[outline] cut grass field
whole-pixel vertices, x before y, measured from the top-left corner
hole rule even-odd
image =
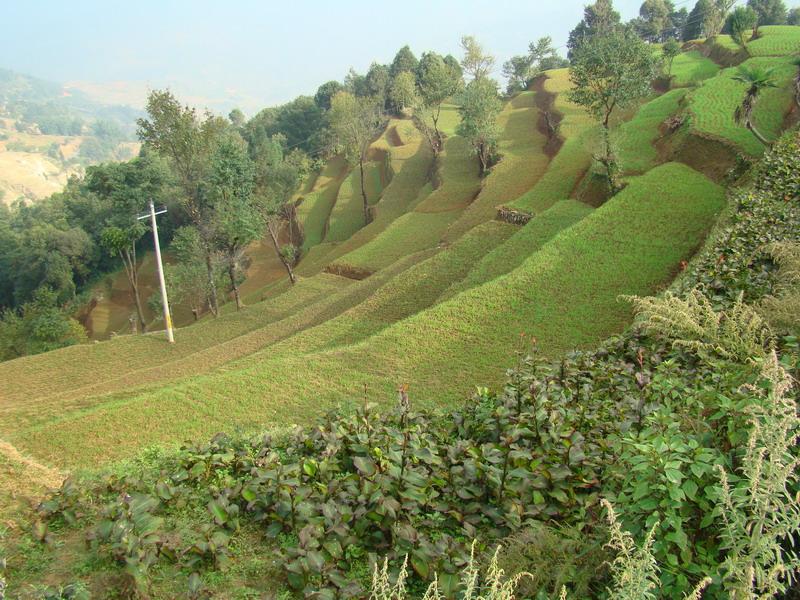
[[[566,94],[571,87],[568,69],[559,69],[546,72],[547,78],[544,83],[545,92],[555,94],[554,108],[563,116],[560,126],[560,134],[564,140],[564,144],[548,166],[546,171],[533,188],[517,196],[509,205],[513,208],[537,214],[545,210],[560,200],[569,198],[582,177],[591,165],[593,151],[597,137],[597,125],[583,108],[569,101]]]
[[[658,153],[653,143],[660,137],[660,127],[667,118],[679,111],[682,100],[686,94],[687,89],[677,88],[642,105],[632,120],[623,123],[617,128],[614,138],[617,149],[617,154],[621,169],[625,175],[636,174],[641,174],[655,166],[658,160]]]
[[[756,157],[763,153],[764,147],[749,130],[734,123],[734,113],[737,106],[741,104],[747,85],[734,80],[739,67],[733,67],[724,70],[717,76],[706,81],[698,88],[689,93],[687,97],[692,129],[699,134],[729,142],[747,154]],[[774,74],[778,87],[765,90],[759,98],[754,111],[754,121],[759,130],[769,139],[775,139],[781,132],[786,114],[791,107],[793,100],[791,82],[797,71],[793,57],[758,57],[749,59],[743,64],[749,67],[774,68]]]
[[[674,60],[672,68],[672,85],[678,87],[683,87],[696,85],[703,81],[712,77],[719,73],[720,67],[714,61],[700,53],[699,51],[695,50],[679,54]]]
[[[306,422],[326,408],[361,396],[365,385],[372,400],[392,399],[394,385],[410,382],[413,398],[421,405],[445,405],[465,397],[474,383],[497,384],[510,363],[521,330],[536,336],[543,351],[549,355],[591,344],[624,327],[630,316],[626,305],[617,301],[618,294],[646,294],[668,281],[681,260],[688,258],[701,241],[724,202],[722,189],[682,164],[666,164],[632,181],[626,190],[549,241],[507,274],[469,289],[371,333],[371,327],[380,328],[373,309],[355,305],[340,316],[286,338],[262,350],[197,376],[142,392],[99,399],[92,407],[59,411],[47,420],[20,426],[8,411],[0,430],[16,447],[56,464],[76,466],[127,456],[144,446],[209,435],[221,429]],[[394,297],[413,302],[412,291],[422,275],[419,271],[414,279],[405,279],[406,292],[395,292]],[[479,245],[474,253],[465,252],[455,269],[461,274],[481,250]],[[488,222],[480,227],[507,236],[513,226]],[[477,235],[463,239],[496,246],[495,241]],[[427,260],[445,260],[450,249],[445,249]],[[373,318],[373,324],[359,329],[360,319]],[[411,273],[416,256],[405,259]],[[383,306],[397,305],[388,295]],[[372,278],[351,285],[371,285]]]
[[[365,226],[360,170],[360,167],[354,167],[339,188],[336,201],[330,213],[328,229],[324,239],[329,242],[336,242],[348,240],[356,231]],[[370,205],[377,203],[383,190],[382,182],[384,177],[381,172],[384,166],[381,162],[369,162],[364,164],[364,185],[366,189],[367,200]]]
[[[760,38],[748,42],[747,49],[751,56],[783,56],[797,54],[800,50],[800,26],[762,26],[759,29]]]
[[[328,221],[342,182],[348,173],[348,165],[342,156],[336,156],[328,161],[322,171],[317,177],[311,191],[305,195],[297,208],[297,218],[304,235],[304,241],[302,247],[304,253],[323,240]]]
[[[473,227],[494,217],[498,206],[508,204],[532,188],[546,171],[550,159],[543,151],[547,142],[547,137],[538,130],[540,112],[536,105],[536,92],[526,90],[508,101],[497,119],[501,133],[498,142],[498,148],[502,158],[485,179],[479,194],[459,219],[449,229],[445,237],[451,242]]]

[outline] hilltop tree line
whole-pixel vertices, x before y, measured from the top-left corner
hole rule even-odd
[[[351,69],[342,82],[331,81],[321,85],[314,96],[302,96],[282,106],[266,108],[248,120],[238,109],[226,118],[182,105],[170,91],[153,91],[148,98],[146,117],[138,120],[138,136],[143,145],[139,156],[129,161],[88,167],[85,176],[71,178],[64,191],[33,205],[21,201],[0,210],[0,360],[84,341],[85,333],[74,317],[88,301],[91,288],[105,275],[122,267],[130,286],[133,330],[147,332],[147,306],[160,313],[160,297],[143,298],[139,272],[143,250],[151,245],[146,223],[135,219],[150,200],[169,209],[161,224],[162,243],[169,246],[168,285],[171,302],[189,307],[196,317],[207,312],[215,316],[228,298],[239,308],[244,307],[240,289],[249,261],[246,248],[257,239],[268,239],[293,284],[300,246],[292,199],[303,180],[329,156],[341,153],[361,174],[365,223],[371,218],[363,184],[363,171],[368,149],[391,115],[412,116],[437,157],[445,141],[439,123],[443,103],[456,96],[463,117],[459,132],[471,142],[482,173],[497,159],[495,120],[501,106],[497,82],[489,77],[495,61],[472,36],[462,38],[463,60],[427,51],[418,59],[407,46],[399,50],[390,65],[373,64],[364,76]]]

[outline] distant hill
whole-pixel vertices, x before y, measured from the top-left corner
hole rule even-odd
[[[131,157],[139,150],[135,137],[135,121],[142,111],[129,106],[103,104],[93,100],[84,92],[55,83],[0,68],[0,202],[9,203],[21,198],[36,200],[60,190],[70,175],[80,173],[85,166],[107,160],[121,160]]]

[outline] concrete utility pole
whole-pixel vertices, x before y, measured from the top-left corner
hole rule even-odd
[[[169,307],[165,280],[158,236],[156,219],[156,215],[163,214],[167,212],[165,207],[156,212],[153,201],[149,201],[149,213],[144,214],[137,217],[138,220],[150,218],[153,236],[156,259],[157,271],[158,272],[164,317],[168,341],[174,343],[173,327]]]

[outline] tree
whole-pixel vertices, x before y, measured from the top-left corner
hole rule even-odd
[[[389,99],[392,106],[396,111],[401,112],[408,108],[418,104],[418,98],[414,73],[407,71],[403,71],[393,80],[389,91]]]
[[[295,206],[291,201],[292,196],[309,172],[309,161],[302,152],[294,151],[285,156],[281,152],[275,153],[272,161],[259,173],[257,194],[259,209],[277,256],[286,270],[291,284],[297,283],[293,268],[298,255],[298,248],[291,242],[285,246],[279,242],[282,226],[287,225],[291,234]]]
[[[229,112],[228,118],[232,125],[237,129],[241,129],[244,125],[246,121],[246,118],[243,112],[239,108],[235,108]]]
[[[174,264],[165,264],[165,277],[172,304],[188,305],[196,321],[207,305],[208,291],[208,280],[206,271],[204,247],[198,232],[193,226],[184,226],[177,230],[170,245],[170,251],[176,261]],[[213,276],[216,288],[224,285],[224,273],[215,259]],[[159,293],[156,297],[161,298]]]
[[[169,160],[178,180],[182,193],[181,202],[187,214],[197,230],[203,243],[208,282],[208,305],[213,314],[217,316],[219,306],[214,275],[214,215],[213,208],[208,201],[207,182],[211,158],[218,136],[229,126],[225,120],[207,113],[202,120],[198,118],[195,109],[180,104],[171,92],[154,90],[148,96],[147,109],[148,119],[138,119],[138,135],[145,146],[151,148]]]
[[[338,143],[351,166],[358,166],[360,170],[360,179],[364,218],[367,224],[371,221],[371,217],[365,185],[364,166],[370,144],[383,128],[383,114],[372,99],[366,98],[359,98],[348,92],[340,92],[333,98],[329,118],[331,130],[337,139]]]
[[[254,166],[248,155],[244,141],[238,136],[229,136],[219,144],[212,158],[210,179],[214,216],[214,240],[216,248],[220,251],[235,299],[237,310],[243,308],[238,285],[244,270],[246,257],[245,253],[246,247],[261,236],[261,219],[253,197],[253,190],[255,183]]]
[[[710,0],[707,12],[705,13],[704,22],[705,35],[709,38],[713,38],[720,34],[727,18],[728,13],[737,0]]]
[[[344,79],[344,89],[350,93],[357,97],[368,97],[370,94],[367,84],[366,76],[358,73],[351,67]]]
[[[683,30],[683,41],[689,41],[701,38],[705,33],[705,16],[713,10],[712,2],[715,0],[698,0],[691,12],[687,20]]]
[[[614,10],[612,0],[596,0],[596,2],[584,8],[584,17],[570,33],[567,44],[568,50],[568,57],[571,61],[578,47],[583,41],[596,35],[604,35],[621,26],[620,14]]]
[[[532,66],[530,55],[517,55],[504,62],[502,68],[502,74],[507,80],[507,93],[510,95],[523,90],[527,88],[532,74]]]
[[[370,96],[374,97],[380,106],[385,107],[391,81],[390,78],[389,67],[373,62],[368,71],[365,80],[367,90]]]
[[[746,46],[748,34],[752,28],[755,34],[758,21],[758,17],[754,10],[748,6],[739,6],[734,9],[728,17],[726,26],[729,30],[732,38],[738,45],[744,48]]]
[[[646,40],[652,42],[659,42],[663,40],[666,32],[671,26],[671,18],[674,11],[673,3],[666,0],[645,0],[641,6],[639,13],[638,30],[640,35]]]
[[[436,157],[443,147],[443,136],[438,126],[442,104],[461,89],[463,84],[460,73],[447,64],[442,56],[433,52],[423,54],[418,67],[417,76],[420,102],[416,117],[417,124],[426,136]]]
[[[74,319],[68,316],[64,310],[58,305],[56,292],[45,286],[38,289],[33,296],[32,300],[24,304],[18,312],[8,309],[0,315],[0,360],[7,360],[27,355],[36,354],[80,343],[86,341],[86,333],[83,327]]]
[[[570,70],[570,79],[574,87],[569,94],[570,100],[582,106],[602,124],[605,149],[604,155],[598,159],[605,166],[608,185],[612,191],[618,191],[617,166],[611,146],[610,119],[616,109],[623,108],[648,95],[651,89],[651,83],[656,73],[657,61],[649,46],[630,30],[613,30],[609,33],[588,38],[576,49]]]
[[[751,67],[741,65],[734,79],[748,86],[741,104],[735,109],[734,118],[737,124],[744,125],[763,145],[768,146],[769,142],[757,129],[753,123],[753,111],[760,95],[765,89],[777,87],[773,68],[766,69],[755,66]]]
[[[497,128],[496,119],[502,107],[497,91],[497,82],[487,77],[479,77],[472,80],[466,87],[461,97],[461,104],[458,108],[462,118],[457,130],[470,144],[479,161],[480,174],[484,175],[494,162],[496,157],[497,139]]]
[[[787,10],[786,6],[782,0],[747,0],[747,7],[753,10],[757,16],[757,19],[753,33],[754,38],[758,36],[758,28],[762,26],[775,25],[784,25],[787,21]]]
[[[671,73],[674,60],[681,52],[681,46],[676,40],[671,39],[664,43],[662,48],[662,52],[667,68],[667,76],[670,80],[672,76]]]
[[[144,224],[136,218],[138,213],[144,210],[149,200],[158,201],[161,197],[167,175],[153,155],[149,153],[144,153],[139,157],[124,163],[113,163],[87,168],[85,187],[108,204],[109,212],[104,228],[101,233],[100,243],[110,255],[121,259],[131,290],[137,315],[139,332],[147,332],[139,286],[139,268],[136,249],[137,244],[146,231]]]
[[[787,18],[787,24],[790,25],[796,26],[800,25],[800,7],[796,7],[791,9],[788,13]]]
[[[339,81],[332,80],[321,85],[318,89],[314,97],[315,104],[321,109],[326,111],[330,109],[331,101],[332,97],[345,88]]]
[[[556,50],[553,46],[552,38],[547,36],[529,44],[529,51],[527,55],[515,56],[503,64],[503,74],[508,80],[507,93],[511,94],[528,88],[532,80],[542,71],[567,66],[568,62],[557,54]]]
[[[394,58],[390,67],[390,77],[395,78],[402,72],[408,72],[415,73],[418,65],[418,61],[408,45],[404,45],[397,53]]]
[[[480,79],[488,77],[495,64],[495,58],[491,55],[485,52],[482,46],[474,36],[463,36],[460,43],[464,53],[461,64],[464,73],[472,79]]]

